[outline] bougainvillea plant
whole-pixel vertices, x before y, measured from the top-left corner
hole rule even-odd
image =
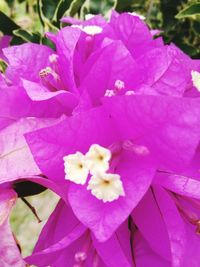
[[[134,13],[119,13],[113,11],[108,22],[101,15],[89,16],[85,20],[69,17],[61,18],[68,25],[55,33],[47,32],[46,36],[54,43],[55,49],[43,45],[30,43],[3,48],[0,54],[6,65],[6,70],[0,77],[0,210],[0,262],[2,267],[10,266],[19,267],[31,264],[40,267],[50,266],[55,267],[168,267],[198,267],[200,263],[200,178],[199,167],[200,155],[199,151],[200,129],[200,64],[198,60],[192,60],[173,44],[165,45],[161,37],[154,36],[160,31],[151,31],[140,16]],[[40,234],[32,255],[23,259],[9,225],[9,215],[16,199],[28,193],[49,188],[61,197],[59,202]]]

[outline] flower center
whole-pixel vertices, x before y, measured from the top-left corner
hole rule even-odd
[[[195,226],[196,226],[196,234],[200,234],[200,219],[196,212],[194,211],[189,210],[189,208],[187,208],[181,203],[179,195],[177,195],[174,193],[173,192],[173,197],[175,201],[177,207],[181,214],[185,219],[186,220],[191,224]],[[186,199],[187,202],[188,200],[193,207],[194,208],[200,208],[200,204],[199,201],[182,196],[181,198]]]
[[[51,54],[49,57],[49,61],[50,65],[45,68],[40,70],[39,72],[39,76],[41,80],[41,83],[51,91],[55,91],[65,89],[65,87],[61,79],[59,74],[58,63],[58,55],[56,54]]]
[[[120,80],[116,80],[114,85],[114,89],[109,90],[111,89],[106,90],[104,97],[105,96],[110,97],[120,95],[126,95],[128,96],[136,94],[134,93],[136,92],[132,90],[126,91],[125,90],[125,84],[124,82]]]
[[[91,192],[93,196],[94,195],[97,199],[101,200],[105,203],[107,202],[111,202],[117,199],[121,196],[125,196],[125,194],[122,182],[120,177],[118,174],[106,173],[98,173],[94,175],[93,175],[89,181],[87,189],[92,191]]]

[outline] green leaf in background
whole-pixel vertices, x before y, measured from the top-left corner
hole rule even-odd
[[[7,65],[7,64],[4,60],[0,59],[0,72],[3,73],[6,71]]]
[[[14,4],[14,0],[6,0],[5,2],[7,3],[9,7],[12,7]]]
[[[12,35],[13,30],[15,30],[19,28],[19,26],[6,15],[2,12],[0,10],[0,32],[1,30],[4,34],[11,35]]]
[[[60,20],[63,15],[70,7],[74,1],[73,2],[70,0],[37,0],[38,13],[40,20],[42,24],[45,28],[45,31],[52,30],[56,30],[56,26],[58,29],[60,25]]]
[[[178,12],[179,8],[180,5],[188,0],[162,0],[160,3],[160,7],[162,14],[163,19],[162,26],[162,27],[166,29],[170,29],[171,30],[175,25],[176,27],[176,19],[175,17]]]
[[[54,15],[54,19],[55,23],[60,24],[59,21],[63,16],[64,14],[70,6],[71,2],[71,0],[60,0],[60,1],[57,7]]]
[[[115,9],[119,12],[122,12],[128,10],[126,9],[131,7],[130,6],[136,1],[128,0],[117,0],[115,5]]]
[[[80,13],[81,15],[80,17],[84,20],[85,14],[91,13],[89,14],[101,14],[107,16],[107,15],[116,5],[116,0],[106,0],[102,1],[96,0],[86,0],[84,4],[82,5]]]
[[[176,18],[179,19],[191,17],[193,17],[197,15],[200,15],[200,2],[196,2],[198,3],[194,3],[187,6],[176,15]]]
[[[70,5],[69,9],[67,10],[67,14],[70,16],[74,16],[78,11],[79,13],[79,11],[81,7],[84,3],[86,0],[74,0]]]
[[[41,38],[39,33],[29,33],[29,32],[22,29],[18,29],[13,31],[14,35],[21,38],[26,42],[40,43],[40,40]]]
[[[58,3],[59,5],[60,0],[41,0],[40,3],[40,7],[42,11],[43,15],[51,21],[53,19]]]

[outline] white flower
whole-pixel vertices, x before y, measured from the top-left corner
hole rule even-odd
[[[197,89],[199,92],[200,90],[200,73],[196,71],[191,71],[192,78],[193,84]]]
[[[128,12],[130,15],[135,16],[141,19],[141,20],[145,20],[146,18],[146,17],[135,12]]]
[[[87,25],[89,26],[84,26],[82,29],[86,34],[91,35],[95,35],[101,33],[103,29],[101,27],[94,25]]]
[[[51,54],[49,57],[50,64],[51,63],[56,63],[58,59],[58,55],[56,54]]]
[[[77,184],[82,184],[83,186],[86,182],[89,172],[89,171],[85,163],[85,156],[80,152],[76,152],[75,154],[71,154],[67,156],[63,157],[65,170],[65,179],[68,180],[69,180]]]
[[[120,91],[125,88],[125,83],[124,82],[120,80],[116,80],[115,83],[115,89],[118,91]]]
[[[89,20],[93,18],[94,17],[96,16],[93,14],[86,14],[85,16],[85,20]]]
[[[103,96],[110,97],[115,96],[115,92],[112,90],[106,90],[105,95]]]
[[[117,199],[121,196],[125,196],[125,194],[122,182],[120,179],[120,177],[118,174],[104,173],[97,173],[91,177],[90,181],[89,181],[87,189],[90,190],[91,190],[92,195],[94,195],[97,199],[101,200],[105,203],[106,202],[111,202]]]
[[[78,25],[73,25],[70,27],[77,28],[78,28],[84,32],[89,35],[94,35],[98,34],[102,32],[103,28],[96,25],[90,25],[86,26]]]
[[[85,156],[85,162],[91,174],[94,174],[98,172],[106,172],[109,168],[109,161],[111,157],[111,151],[97,144],[93,144],[88,151]]]
[[[125,95],[128,96],[135,95],[135,91],[131,90],[127,90],[129,91],[126,91]]]

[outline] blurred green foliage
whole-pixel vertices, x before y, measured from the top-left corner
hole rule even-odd
[[[127,11],[132,12],[136,12],[145,16],[147,22],[152,29],[161,29],[163,37],[166,43],[173,42],[179,46],[184,51],[194,58],[200,58],[200,39],[199,35],[200,31],[200,0],[0,0],[0,30],[5,34],[12,34],[13,36],[12,44],[22,43],[27,41],[45,43],[44,32],[49,31],[55,31],[61,27],[60,18],[64,16],[72,16],[83,19],[87,13],[95,14],[102,13],[107,19],[112,9],[115,9],[119,12],[123,12]]]

